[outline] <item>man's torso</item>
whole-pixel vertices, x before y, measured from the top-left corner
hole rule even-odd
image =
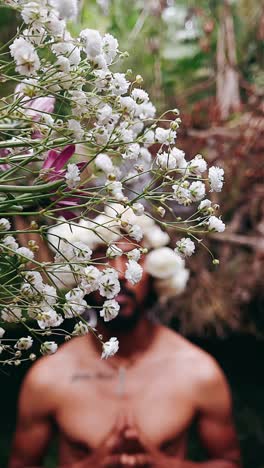
[[[89,346],[85,343],[86,349],[81,350],[84,342],[79,341],[79,359],[69,360],[57,385],[57,405],[54,417],[60,436],[60,464],[70,464],[83,458],[97,448],[111,431],[119,415],[123,414],[126,419],[135,423],[150,443],[170,454],[182,458],[186,456],[187,438],[188,430],[196,414],[196,405],[194,397],[195,388],[194,375],[195,359],[192,367],[192,357],[193,351],[191,345],[181,338],[168,331],[168,336],[165,332],[157,347],[126,368],[119,367],[111,361],[102,361],[97,358],[89,357]],[[143,447],[139,447],[136,440],[131,440],[127,447],[119,447],[120,452],[134,452],[143,451]]]

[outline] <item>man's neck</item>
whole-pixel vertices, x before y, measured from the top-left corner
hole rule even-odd
[[[144,353],[152,344],[157,335],[158,329],[159,327],[155,324],[151,322],[146,318],[142,318],[133,329],[123,332],[119,331],[115,333],[113,330],[109,331],[106,326],[102,323],[98,324],[97,331],[103,335],[103,340],[105,341],[109,340],[111,336],[116,336],[119,342],[119,349],[117,355],[111,360],[115,359],[117,361],[128,361],[134,358],[136,355]],[[97,338],[95,344],[98,348],[98,342]]]

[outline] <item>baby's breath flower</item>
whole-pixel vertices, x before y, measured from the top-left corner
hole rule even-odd
[[[111,337],[110,340],[104,343],[103,344],[103,349],[101,357],[102,359],[106,359],[116,354],[119,348],[119,343],[116,337]]]
[[[183,238],[176,242],[176,246],[177,246],[175,249],[176,253],[180,254],[181,256],[186,257],[190,256],[194,253],[195,249],[195,245],[193,241],[189,238]]]
[[[210,231],[223,232],[225,229],[225,224],[222,222],[223,221],[215,216],[210,216],[209,220],[208,221],[208,227]]]
[[[14,347],[19,350],[28,350],[33,345],[33,341],[32,337],[28,336],[26,337],[20,338],[16,343]]]
[[[58,347],[58,345],[53,341],[46,341],[41,345],[40,352],[44,355],[49,355],[53,354],[57,351]]]
[[[224,171],[223,169],[218,167],[213,166],[209,168],[209,181],[211,186],[211,190],[217,192],[221,192],[223,186],[224,176]]]
[[[133,284],[133,285],[137,283],[141,280],[143,272],[143,268],[134,260],[129,260],[128,263],[126,263],[127,268],[125,272],[125,277],[129,282]]]
[[[111,299],[104,302],[102,310],[100,312],[100,316],[103,317],[105,322],[107,322],[114,319],[117,316],[120,309],[120,306],[116,300],[112,299]]]

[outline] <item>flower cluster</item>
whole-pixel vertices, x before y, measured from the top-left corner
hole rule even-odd
[[[161,301],[180,293],[186,285],[189,273],[185,266],[185,258],[191,255],[204,234],[224,230],[224,223],[216,215],[217,207],[206,196],[207,192],[219,192],[223,185],[223,169],[216,167],[209,168],[200,154],[189,160],[182,150],[176,147],[177,132],[180,122],[178,110],[173,110],[174,119],[170,121],[158,117],[148,94],[142,87],[142,77],[116,71],[116,65],[123,57],[117,39],[110,34],[101,35],[97,30],[85,29],[76,37],[72,36],[67,28],[67,21],[75,18],[78,12],[78,0],[4,0],[21,14],[25,28],[18,32],[8,51],[4,50],[0,67],[1,78],[14,82],[14,92],[6,98],[0,110],[0,256],[1,289],[0,330],[2,362],[19,364],[23,359],[35,359],[34,352],[25,358],[21,355],[47,336],[64,335],[66,339],[96,330],[87,317],[91,314],[88,295],[96,291],[105,299],[100,314],[106,321],[114,319],[120,308],[115,298],[120,290],[118,274],[109,264],[109,259],[122,255],[121,239],[129,237],[134,244],[127,254],[125,278],[133,284],[140,281],[143,271],[138,259],[149,250],[146,260],[147,271],[155,278]],[[9,322],[18,322],[27,329],[27,336],[21,338],[12,346],[3,331]],[[98,244],[105,244],[106,250],[103,268],[94,261],[93,252]],[[103,344],[102,357],[108,357],[118,350],[118,341],[113,339]],[[39,254],[46,242],[54,250],[54,262],[43,261]],[[43,354],[51,354],[57,350],[56,341],[44,341],[38,350]],[[172,232],[180,232],[186,236],[175,241],[174,250],[167,247]],[[193,205],[193,214],[185,220],[180,216],[182,207]],[[72,319],[75,323],[71,333],[62,328],[65,319]],[[16,218],[22,215],[28,220],[22,229],[15,228]],[[158,150],[153,154],[153,143]]]

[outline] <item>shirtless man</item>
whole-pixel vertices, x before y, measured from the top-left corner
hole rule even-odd
[[[151,293],[151,283],[149,275],[144,271],[141,282],[133,286],[127,282],[124,275],[126,259],[125,255],[110,261],[119,272],[122,291],[117,298],[121,306],[119,316],[111,322],[99,324],[100,330],[106,339],[113,335],[119,337],[120,347],[118,354],[107,360],[100,360],[101,346],[92,334],[77,338],[63,345],[55,355],[42,358],[32,367],[23,384],[20,397],[18,421],[9,468],[27,468],[40,466],[55,430],[59,435],[59,468],[126,468],[130,467],[175,468],[241,468],[239,450],[232,418],[232,409],[229,389],[221,370],[211,357],[176,333],[163,326],[151,323],[146,316],[146,299]],[[188,431],[195,418],[201,441],[208,453],[208,461],[199,463],[187,460]]]

